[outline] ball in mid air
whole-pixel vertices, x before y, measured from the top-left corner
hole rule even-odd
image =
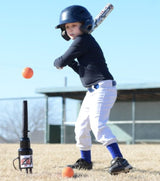
[[[33,74],[33,69],[29,67],[25,67],[27,68],[24,68],[22,72],[22,76],[27,79],[28,79],[32,78]]]

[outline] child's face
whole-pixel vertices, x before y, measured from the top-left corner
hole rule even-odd
[[[78,36],[82,34],[82,32],[80,30],[81,23],[79,22],[75,22],[73,23],[69,23],[65,24],[65,28],[68,36],[73,40]]]

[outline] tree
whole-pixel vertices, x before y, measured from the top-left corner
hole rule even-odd
[[[23,119],[22,112],[22,100],[17,100],[11,101],[5,101],[5,104],[4,101],[0,108],[1,109],[0,114],[0,137],[1,139],[6,141],[7,142],[15,142],[21,138],[22,136],[22,123]],[[30,99],[32,100],[28,100],[28,129],[29,129],[31,133],[40,129],[42,130],[43,129],[44,131],[45,117],[45,100],[43,99]]]

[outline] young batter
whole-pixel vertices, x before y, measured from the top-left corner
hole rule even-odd
[[[92,130],[97,141],[103,144],[109,151],[113,159],[110,166],[109,171],[110,174],[117,174],[121,172],[127,172],[132,168],[130,164],[123,157],[121,153],[115,137],[110,129],[106,124],[109,118],[110,111],[115,102],[117,95],[116,83],[108,69],[103,53],[100,47],[96,41],[90,33],[89,33],[93,26],[93,19],[91,15],[85,7],[75,5],[66,8],[61,12],[60,19],[60,23],[55,27],[61,29],[61,33],[62,37],[66,40],[74,40],[68,50],[61,56],[54,61],[54,66],[59,69],[61,69],[66,66],[71,67],[79,76],[84,87],[86,87],[88,90],[82,104],[78,118],[75,125],[75,132],[77,145],[80,149],[81,157],[75,164],[69,166],[73,168],[81,169],[85,169],[89,170],[92,169],[91,152],[91,145],[92,147],[90,131]]]

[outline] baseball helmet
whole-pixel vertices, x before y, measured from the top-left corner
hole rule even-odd
[[[68,40],[70,39],[65,30],[65,24],[68,23],[81,22],[82,24],[82,26],[80,28],[81,31],[85,33],[89,33],[93,27],[94,20],[93,19],[91,15],[88,10],[84,7],[77,5],[73,5],[68,7],[63,10],[62,11],[60,15],[59,24],[54,28],[61,28],[62,33],[61,34],[64,39]]]

